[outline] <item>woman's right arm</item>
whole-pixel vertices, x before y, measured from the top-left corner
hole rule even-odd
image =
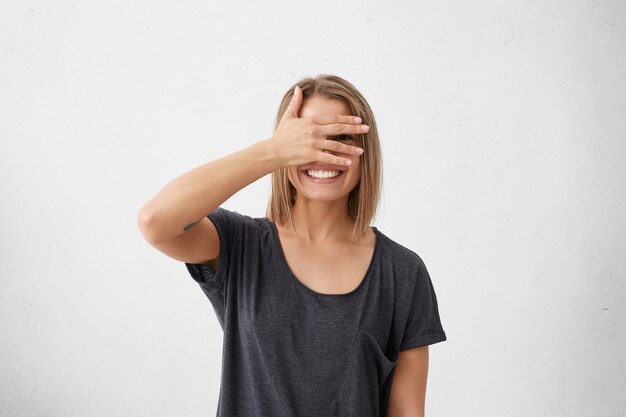
[[[139,210],[137,220],[141,232],[146,240],[156,248],[170,256],[181,261],[201,263],[216,258],[219,252],[219,241],[215,227],[206,216],[234,194],[248,185],[280,167],[278,160],[274,155],[271,140],[266,138],[248,147],[195,168],[171,181]],[[203,239],[204,244],[197,243]]]
[[[346,115],[327,115],[301,119],[297,116],[302,100],[302,92],[297,86],[293,97],[276,130],[271,138],[259,141],[248,147],[195,168],[171,181],[138,211],[137,222],[144,237],[152,246],[174,259],[191,263],[214,263],[219,254],[219,238],[215,227],[207,215],[237,192],[253,182],[283,166],[294,166],[316,161],[321,161],[332,164],[343,164],[349,160],[333,153],[357,154],[357,147],[333,141],[323,140],[332,135],[351,133],[364,133],[368,128],[362,128],[361,119]],[[324,154],[324,149],[335,152]]]

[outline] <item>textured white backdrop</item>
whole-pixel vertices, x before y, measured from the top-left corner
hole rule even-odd
[[[0,1],[0,415],[14,417],[215,416],[220,380],[222,334],[209,302],[181,263],[164,256],[143,240],[136,223],[137,210],[165,184],[189,169],[270,137],[280,97],[297,78],[324,73],[338,74],[355,84],[367,98],[378,119],[384,158],[384,201],[374,226],[423,257],[433,280],[448,341],[432,346],[426,411],[428,416],[537,416],[616,417],[625,415],[626,221],[624,217],[626,166],[626,4],[619,1],[378,1],[313,2],[105,1]],[[263,216],[270,187],[268,175],[227,200],[223,206],[253,216]]]

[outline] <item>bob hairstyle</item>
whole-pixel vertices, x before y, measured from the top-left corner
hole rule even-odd
[[[376,122],[372,111],[364,96],[350,83],[337,75],[321,74],[316,77],[309,77],[302,79],[291,86],[282,99],[276,117],[274,130],[278,127],[279,123],[291,100],[295,86],[298,85],[302,91],[302,106],[306,99],[316,95],[329,99],[336,99],[345,103],[351,111],[351,115],[360,117],[363,124],[369,125],[369,132],[354,135],[360,147],[364,149],[360,163],[361,177],[359,182],[349,194],[348,205],[348,211],[355,223],[350,241],[354,241],[355,235],[364,236],[376,214],[382,191],[382,160],[379,139]],[[289,180],[287,165],[272,172],[272,189],[265,216],[275,223],[283,224],[288,219],[295,232],[291,211],[296,198],[296,190]]]

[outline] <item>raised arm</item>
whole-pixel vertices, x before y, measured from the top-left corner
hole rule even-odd
[[[283,166],[301,165],[314,161],[320,161],[333,164],[345,164],[348,159],[322,151],[331,150],[337,153],[357,154],[356,147],[334,141],[322,140],[334,134],[362,132],[359,119],[348,115],[333,115],[311,118],[298,118],[298,111],[302,102],[302,91],[296,86],[292,99],[276,130],[271,138],[259,141],[248,147],[195,168],[171,181],[140,209],[137,216],[137,223],[145,239],[156,248],[171,257],[186,262],[204,263],[219,257],[219,241],[215,227],[206,216],[241,189],[269,173]]]

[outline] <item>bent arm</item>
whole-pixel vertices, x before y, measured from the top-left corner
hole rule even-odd
[[[197,167],[174,179],[142,206],[137,215],[137,222],[143,236],[151,243],[170,241],[184,233],[207,216],[212,211],[237,192],[258,179],[272,172],[280,167],[275,157],[270,139],[257,142],[246,148]]]

